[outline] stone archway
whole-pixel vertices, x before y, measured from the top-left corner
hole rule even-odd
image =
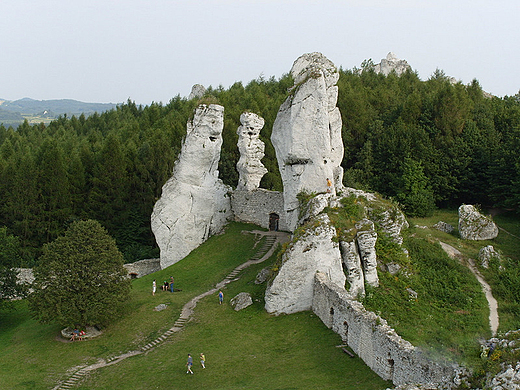
[[[271,213],[270,215],[269,213],[269,230],[272,231],[278,231],[279,223],[279,215],[275,213]]]

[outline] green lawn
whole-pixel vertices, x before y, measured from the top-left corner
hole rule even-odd
[[[391,386],[375,374],[358,358],[351,358],[335,346],[341,343],[339,336],[327,329],[315,315],[309,312],[277,317],[268,315],[263,309],[263,297],[265,286],[252,283],[258,271],[275,260],[274,256],[265,263],[253,266],[242,273],[240,280],[230,284],[224,289],[225,305],[219,306],[217,296],[210,296],[200,301],[191,320],[182,331],[173,335],[164,343],[145,354],[134,357],[92,373],[78,388],[85,389],[118,389],[191,388],[204,387],[210,389],[304,389],[310,388],[379,390]],[[183,260],[161,271],[134,281],[131,300],[124,316],[105,330],[101,337],[83,342],[66,343],[56,340],[61,327],[54,325],[42,325],[31,319],[25,301],[16,302],[17,311],[0,313],[0,389],[50,389],[59,381],[69,378],[74,368],[94,363],[100,358],[106,359],[143,346],[171,327],[179,315],[181,307],[192,298],[210,289],[238,265],[250,258],[256,251],[253,235],[240,232],[257,228],[251,225],[232,223],[225,234],[213,237]],[[251,292],[255,300],[254,305],[237,313],[229,306],[229,299],[241,291]],[[156,279],[159,286],[171,276],[175,276],[176,288],[183,290],[172,294],[159,290],[155,297],[151,293],[152,280]],[[194,376],[186,375],[184,366],[188,352],[194,355]],[[206,353],[207,369],[202,372],[197,357],[202,352]],[[160,313],[152,310],[160,303],[168,303],[168,308]]]

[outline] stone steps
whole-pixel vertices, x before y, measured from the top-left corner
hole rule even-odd
[[[277,239],[276,237],[267,235],[265,241],[249,261],[237,267],[227,275],[223,281],[224,285],[234,280],[238,280],[237,275],[251,264],[250,262],[258,262],[272,247]],[[162,343],[170,336],[183,328],[190,318],[184,312],[174,323],[172,328],[166,331],[155,339],[139,349],[143,353],[152,349]],[[74,388],[78,384],[77,382],[85,376],[88,370],[82,369],[75,373],[62,384],[54,388],[54,390],[65,390]],[[107,363],[113,362],[114,360],[121,359],[121,356],[114,356],[109,358],[106,362]],[[204,294],[198,297],[199,298],[205,295]]]

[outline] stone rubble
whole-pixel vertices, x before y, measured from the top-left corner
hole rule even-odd
[[[231,299],[230,303],[232,307],[233,307],[235,311],[239,311],[253,304],[252,298],[250,294],[245,292],[241,292]]]
[[[446,222],[440,221],[435,224],[432,227],[440,231],[450,234],[454,231],[454,227]]]

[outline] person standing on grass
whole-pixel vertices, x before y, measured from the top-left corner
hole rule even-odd
[[[154,279],[153,281],[152,294],[154,297],[156,290],[156,280]]]
[[[188,369],[186,373],[189,374],[187,373],[193,374],[193,370],[192,372],[191,368],[193,364],[193,357],[192,359],[191,354],[188,354],[188,357],[186,365],[187,365]]]
[[[170,282],[170,289],[173,294],[174,290],[174,279],[172,275],[170,278],[171,279]]]
[[[200,353],[200,362],[203,369],[207,368],[205,366],[205,357],[203,353]]]
[[[220,290],[218,295],[219,299],[219,304],[222,304],[223,302],[223,292]]]

